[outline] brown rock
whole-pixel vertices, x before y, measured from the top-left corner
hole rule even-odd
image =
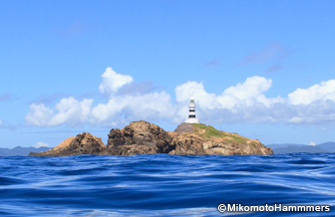
[[[203,124],[180,124],[174,132],[167,132],[155,124],[143,121],[136,121],[121,129],[112,129],[108,135],[108,142],[106,147],[100,139],[88,133],[83,133],[65,140],[53,149],[44,152],[36,153],[31,153],[31,155],[66,155],[89,154],[131,155],[135,154],[154,153],[185,154],[199,155],[206,154],[233,155],[272,154],[272,150],[257,140],[253,140],[239,135],[235,133],[220,131],[211,126]]]
[[[73,140],[74,140],[75,136],[72,136],[67,138],[52,149],[55,151],[59,151],[67,148]]]
[[[173,138],[171,142],[176,148],[169,153],[174,154],[209,154],[232,155],[240,155],[263,154],[273,154],[272,150],[261,143],[257,140],[253,140],[239,135],[235,133],[231,133],[217,130],[214,127],[203,124],[185,124],[183,123],[177,127],[174,133],[170,134],[172,138]]]
[[[200,155],[205,153],[202,146],[203,140],[202,138],[192,133],[181,133],[181,134],[173,132],[168,133],[171,135],[172,139],[171,144],[176,147],[175,148],[175,149],[168,153],[173,154],[178,154],[182,155],[189,154],[195,155],[198,154]]]
[[[105,152],[106,148],[105,144],[102,142],[101,138],[93,136],[92,134],[84,132],[84,133],[79,134],[75,137],[70,137],[65,140],[55,147],[49,150],[43,152],[35,153],[30,153],[30,155],[69,155],[90,154],[101,154]]]
[[[154,124],[148,122],[142,121],[137,121],[132,123],[121,130],[117,129],[112,129],[109,134],[108,137],[107,149],[108,153],[116,155],[128,155],[144,153],[169,153],[174,147],[170,145],[171,138],[168,133],[158,126]]]
[[[193,124],[187,123],[180,123],[182,124],[178,125],[174,132],[178,133],[189,132],[193,132]]]

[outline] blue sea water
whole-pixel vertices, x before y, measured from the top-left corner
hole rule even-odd
[[[23,156],[0,157],[0,216],[154,216],[218,216],[222,215],[253,216],[335,216],[335,154],[316,154],[299,153],[265,156],[183,156],[159,154],[153,155],[116,156],[93,156],[89,155],[58,157]],[[225,204],[260,205],[279,203],[289,205],[331,205],[331,212],[290,213],[276,212],[221,213],[216,208],[221,203]]]

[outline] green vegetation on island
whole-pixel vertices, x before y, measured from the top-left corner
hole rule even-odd
[[[218,138],[222,138],[231,139],[239,143],[245,143],[248,139],[236,133],[232,133],[218,130],[214,128],[214,127],[210,125],[206,125],[201,123],[197,124],[193,124],[193,131],[194,133],[202,138],[208,139],[211,138],[215,137]]]

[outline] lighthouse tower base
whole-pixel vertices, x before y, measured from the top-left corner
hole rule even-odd
[[[185,120],[184,123],[188,123],[193,124],[200,123],[198,119],[196,118],[189,118]]]

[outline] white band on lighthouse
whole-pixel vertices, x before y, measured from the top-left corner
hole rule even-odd
[[[188,119],[185,120],[185,123],[200,123],[198,119],[196,117],[195,107],[196,107],[194,98],[191,98],[189,104],[189,110]]]

